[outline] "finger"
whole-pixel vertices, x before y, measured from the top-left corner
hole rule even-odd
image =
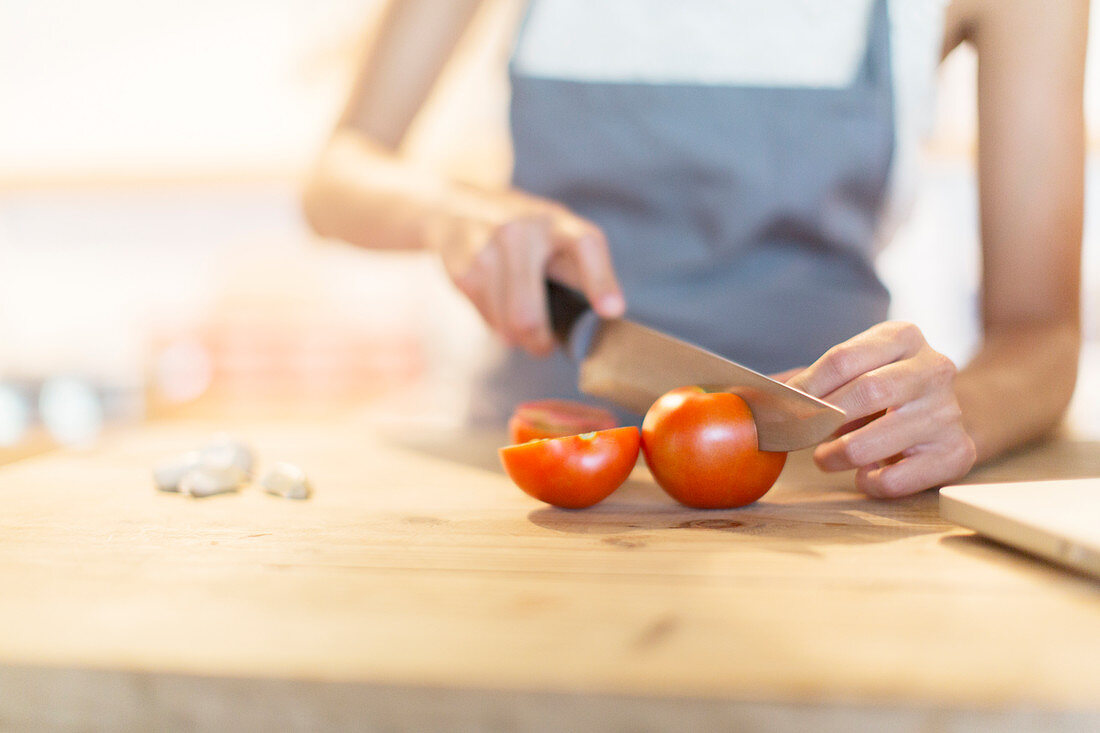
[[[793,377],[803,371],[807,367],[797,367],[769,375],[770,378],[776,381],[786,383]]]
[[[883,416],[887,412],[883,410],[850,421],[844,424],[833,433],[834,438],[839,437],[847,433],[854,431]]]
[[[626,309],[625,300],[614,272],[606,240],[602,233],[592,233],[578,242],[576,253],[585,294],[593,305],[593,309],[603,318],[617,318],[622,316]]]
[[[898,498],[960,479],[970,470],[974,462],[973,442],[968,439],[957,442],[946,449],[919,449],[895,463],[881,466],[869,466],[856,472],[855,482],[858,489],[870,496],[880,498]]]
[[[477,310],[488,327],[499,334],[504,335],[499,314],[501,310],[498,294],[492,288],[491,284],[499,281],[498,271],[500,266],[498,254],[493,247],[485,247],[465,273],[453,279],[456,285]]]
[[[936,426],[930,427],[926,412],[922,410],[912,411],[895,410],[891,411],[861,427],[817,446],[813,453],[814,462],[823,470],[829,472],[848,470],[880,463],[934,438],[936,431]]]
[[[625,311],[625,301],[612,264],[609,245],[602,231],[594,225],[579,219],[569,217],[558,220],[555,230],[556,248],[575,262],[576,276],[583,291],[596,313],[605,318],[621,317]]]
[[[831,348],[809,367],[791,379],[789,384],[814,396],[822,397],[833,392],[853,379],[870,371],[915,354],[925,344],[923,336],[916,326],[902,322],[885,322],[877,325]]]
[[[953,395],[933,392],[899,408],[889,410],[877,417],[815,448],[814,459],[822,470],[835,471],[857,468],[881,462],[921,446],[965,445],[973,443],[963,426],[961,409]]]
[[[906,404],[918,398],[927,387],[919,362],[913,359],[906,359],[871,370],[855,378],[822,398],[843,410],[850,418],[854,420]]]
[[[489,289],[489,284],[495,281],[498,255],[491,243],[492,231],[481,232],[472,227],[464,227],[454,232],[441,252],[441,257],[445,271],[455,286],[475,308],[487,326],[498,333],[497,307]]]
[[[503,279],[500,285],[502,292],[500,317],[503,323],[504,332],[510,342],[536,355],[548,355],[553,349],[553,341],[550,330],[546,304],[545,267],[550,251],[549,235],[544,225],[534,222],[518,223],[501,228],[499,236],[499,250],[501,254]]]

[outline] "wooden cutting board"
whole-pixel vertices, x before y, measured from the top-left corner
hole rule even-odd
[[[987,542],[938,518],[936,492],[892,502],[868,500],[850,490],[851,476],[819,474],[804,454],[794,454],[778,484],[760,503],[738,511],[686,511],[664,496],[642,469],[607,502],[572,513],[542,506],[513,488],[495,464],[496,435],[376,427],[345,421],[238,424],[230,428],[254,444],[262,467],[280,459],[298,462],[311,474],[317,494],[306,503],[277,499],[253,489],[199,501],[154,491],[149,470],[159,461],[201,443],[216,427],[202,422],[155,425],[116,436],[93,452],[68,451],[25,460],[0,469],[0,729],[400,729],[598,730],[633,729],[849,730],[858,725],[900,730],[1000,725],[1047,730],[1100,728],[1100,584]],[[976,472],[973,481],[1100,475],[1099,444],[1057,441]]]

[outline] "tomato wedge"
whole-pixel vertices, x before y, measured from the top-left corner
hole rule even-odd
[[[518,444],[527,442],[531,440],[561,437],[611,429],[618,426],[618,421],[615,415],[608,410],[574,401],[559,399],[544,399],[522,403],[517,406],[508,424],[512,443]]]
[[[537,440],[500,448],[499,453],[504,469],[515,484],[533,498],[561,508],[578,509],[594,505],[608,496],[626,480],[636,463],[641,443],[638,427],[630,426],[563,437]]]

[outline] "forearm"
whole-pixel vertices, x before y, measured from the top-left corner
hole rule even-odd
[[[306,218],[312,228],[322,236],[338,238],[359,246],[387,249],[438,249],[443,239],[453,235],[457,226],[489,225],[500,217],[499,204],[494,196],[472,187],[450,181],[431,171],[416,168],[355,132],[339,130],[325,149],[304,190],[303,205]]]
[[[1005,327],[987,332],[983,346],[973,359],[957,376],[955,386],[965,425],[976,446],[978,462],[982,462],[1043,435],[1058,425],[1072,396],[1076,380],[1080,341],[1080,329],[1076,318],[1069,318],[1044,324]]]

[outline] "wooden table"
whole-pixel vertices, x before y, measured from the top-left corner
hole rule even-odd
[[[203,422],[159,424],[115,437],[94,452],[71,451],[31,458],[0,470],[0,730],[86,729],[383,730],[968,730],[973,729],[1100,730],[1100,583],[999,547],[939,519],[934,491],[893,503],[868,500],[850,490],[851,476],[818,474],[803,454],[794,454],[778,484],[760,503],[742,510],[705,512],[680,509],[641,470],[603,505],[573,513],[540,506],[513,487],[495,465],[499,436],[372,426],[352,419],[325,423],[289,422],[232,426],[256,446],[262,463],[296,460],[310,471],[318,492],[307,503],[279,499],[251,490],[195,501],[154,491],[149,471],[158,461],[200,443],[216,426]],[[1100,475],[1100,443],[1060,440],[1011,457],[972,475],[973,481]]]

